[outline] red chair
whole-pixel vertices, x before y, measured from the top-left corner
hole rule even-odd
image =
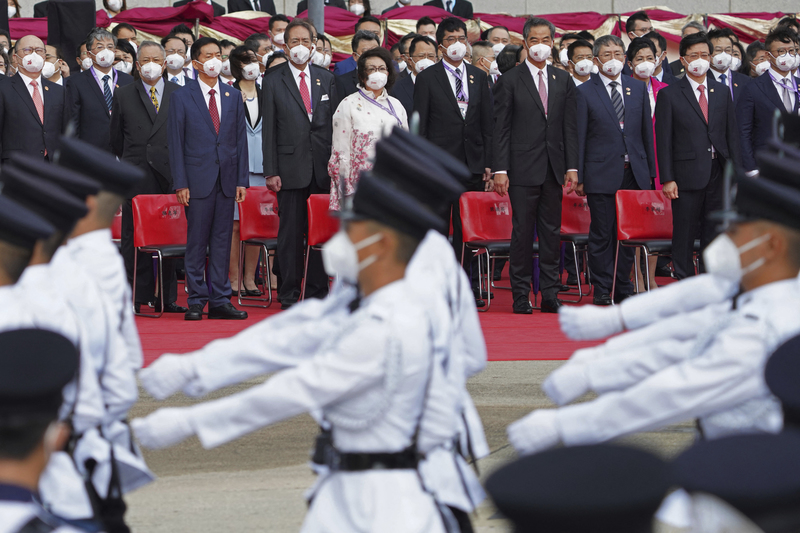
[[[121,241],[121,228],[122,208],[120,207],[117,211],[112,222],[111,228],[112,236],[112,241],[119,245]]]
[[[584,255],[585,259],[584,265],[588,265],[588,237],[591,219],[587,198],[578,196],[574,191],[563,195],[562,200],[561,233],[561,241],[566,243],[572,247],[578,281],[578,299],[573,302],[578,303],[590,292],[584,294],[582,290],[581,279],[578,257],[579,252]]]
[[[239,212],[239,224],[240,238],[238,303],[242,306],[268,308],[272,303],[273,299],[271,287],[271,274],[269,266],[269,257],[276,254],[279,223],[276,194],[265,187],[250,187],[243,202],[237,204]],[[245,251],[248,246],[257,246],[263,254],[262,267],[263,293],[267,297],[242,297]],[[257,304],[245,304],[242,300],[262,302]]]
[[[487,267],[486,284],[488,295],[486,308],[478,311],[488,311],[491,305],[491,277],[496,259],[509,257],[512,226],[512,211],[510,199],[506,196],[501,198],[497,193],[475,192],[468,192],[461,195],[459,202],[460,207],[463,238],[462,251],[462,267],[466,250],[485,255]],[[478,261],[480,291],[483,287],[483,274],[482,262]]]
[[[645,191],[621,190],[616,192],[617,236],[617,245],[614,268],[616,273],[619,256],[620,246],[645,250],[645,272],[649,272],[649,262],[648,255],[669,255],[671,251],[673,226],[671,201],[666,198],[662,191],[649,190]],[[616,276],[615,274],[611,294],[615,294]],[[645,275],[648,285],[649,290],[649,276]]]
[[[307,244],[305,258],[303,281],[300,299],[303,300],[305,296],[306,284],[309,258],[311,250],[321,250],[322,245],[328,241],[339,229],[339,220],[331,216],[329,212],[330,194],[311,194],[307,200],[308,220],[308,225]]]
[[[134,275],[133,286],[136,287],[136,276],[139,252],[149,253],[156,255],[158,260],[156,286],[157,294],[163,294],[163,258],[178,258],[185,257],[187,233],[187,223],[183,206],[178,203],[174,194],[165,195],[140,195],[133,198],[132,205],[132,210],[134,229],[134,244],[136,252],[134,256]],[[160,309],[157,314],[135,313],[140,316],[158,318],[164,313],[164,300],[162,296]]]

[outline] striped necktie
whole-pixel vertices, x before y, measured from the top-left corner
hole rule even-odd
[[[103,90],[108,112],[110,113],[112,108],[112,104],[113,98],[110,87],[108,81],[111,77],[108,75],[104,75],[102,79],[103,83]]]
[[[611,98],[612,104],[615,110],[619,123],[624,123],[624,105],[623,100],[616,88],[619,86],[619,82],[614,81],[609,84],[611,88]]]

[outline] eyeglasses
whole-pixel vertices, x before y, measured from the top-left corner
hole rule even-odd
[[[385,66],[377,67],[372,67],[370,66],[365,68],[365,72],[369,75],[378,72],[386,74],[388,74],[388,70]]]
[[[291,47],[289,48],[299,45],[303,44],[302,45],[307,47],[311,45],[313,41],[312,39],[306,38],[304,39],[294,38],[287,42],[287,44]]]
[[[431,53],[427,54],[422,53],[420,54],[416,54],[410,57],[416,61],[419,61],[425,59],[429,59],[434,61],[437,59],[437,55],[435,53]]]
[[[687,61],[690,62],[700,59],[708,60],[710,56],[710,54],[706,52],[700,53],[695,53],[697,52],[684,56]]]
[[[726,53],[730,55],[734,52],[732,47],[725,47],[717,46],[719,47],[714,47],[714,53],[717,54],[722,53]]]
[[[602,53],[598,55],[598,58],[607,61],[613,58],[614,59],[622,60],[625,56],[624,52],[618,50],[614,52],[608,51]]]
[[[45,48],[32,48],[28,47],[30,48],[23,48],[20,50],[23,54],[23,56],[28,55],[32,53],[37,53],[35,54],[43,55],[47,52]]]
[[[795,55],[796,53],[795,49],[793,48],[781,48],[776,51],[774,55],[776,57],[789,53],[787,54],[791,55]]]
[[[98,43],[91,49],[94,50],[92,51],[99,52],[105,49],[113,51],[117,50],[115,46],[112,42],[107,45],[103,45],[102,43]]]
[[[443,44],[452,44],[456,42],[457,41],[466,44],[467,40],[465,36],[450,36],[443,39]]]

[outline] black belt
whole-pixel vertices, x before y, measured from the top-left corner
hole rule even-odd
[[[390,453],[341,453],[333,447],[331,434],[329,430],[322,430],[317,439],[312,461],[316,464],[325,465],[333,471],[353,472],[373,470],[417,469],[420,458],[414,446],[400,452]]]

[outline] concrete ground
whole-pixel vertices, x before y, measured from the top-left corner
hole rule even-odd
[[[307,465],[317,426],[309,416],[302,416],[254,433],[227,445],[211,450],[204,450],[195,438],[171,449],[145,453],[149,465],[158,477],[157,481],[127,497],[129,508],[127,518],[135,533],[199,533],[225,531],[268,531],[277,533],[299,531],[306,509],[303,493],[315,480]],[[482,479],[516,456],[505,435],[505,427],[534,409],[553,406],[541,391],[539,385],[550,372],[563,363],[550,361],[490,362],[485,371],[470,381],[469,388],[482,418],[492,453],[479,464]],[[691,444],[694,437],[693,424],[687,423],[656,432],[639,434],[624,441],[649,449],[666,457],[672,456]],[[507,522],[494,516],[495,511],[487,500],[472,518],[478,532],[511,532]],[[141,399],[131,413],[131,418],[143,416],[162,406],[185,406],[196,402],[192,399],[179,395],[165,402],[157,402],[141,390]],[[227,395],[259,383],[254,381],[219,392],[215,397]]]

